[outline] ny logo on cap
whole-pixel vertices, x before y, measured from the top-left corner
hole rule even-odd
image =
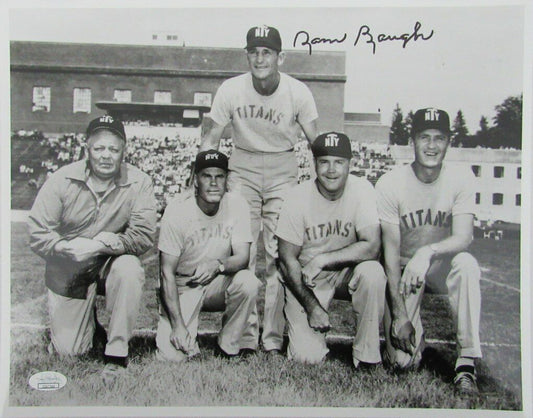
[[[426,109],[425,116],[425,120],[428,121],[439,121],[440,115],[438,109],[430,108],[428,109]]]
[[[99,121],[105,123],[113,123],[114,121],[114,119],[109,115],[105,115],[101,117],[100,117]]]
[[[255,32],[255,36],[258,37],[267,37],[270,30],[265,24],[264,26],[260,26],[256,27]]]
[[[335,147],[338,145],[339,137],[334,133],[329,133],[325,138],[325,146],[331,146]]]
[[[219,155],[217,154],[207,154],[205,157],[206,160],[211,160],[213,159],[218,160]]]

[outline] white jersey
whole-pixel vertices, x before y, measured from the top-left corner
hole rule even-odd
[[[195,197],[191,196],[184,201],[178,198],[173,199],[168,205],[162,218],[158,247],[160,251],[179,258],[176,274],[180,276],[191,276],[202,261],[230,257],[232,244],[252,242],[250,223],[249,207],[245,200],[238,194],[226,193],[221,200],[218,212],[212,216],[208,216],[198,207]]]
[[[280,82],[275,92],[269,96],[265,96],[258,93],[253,86],[252,76],[250,72],[226,80],[220,87],[215,96],[209,116],[218,124],[224,126],[231,122],[234,132],[233,141],[236,147],[247,151],[258,152],[282,152],[292,149],[297,142],[299,129],[298,123],[308,123],[318,118],[316,106],[311,92],[305,84],[284,73],[280,73]]]
[[[292,244],[303,247],[298,258],[302,266],[319,254],[340,249],[358,241],[358,232],[366,227],[380,224],[377,213],[375,192],[371,184],[365,179],[349,175],[345,187],[344,193],[338,200],[330,201],[323,197],[318,190],[315,181],[308,181],[298,185],[289,191],[288,195],[283,204],[277,226],[276,235],[280,238]]]
[[[474,174],[467,168],[463,169],[453,168],[443,164],[439,177],[434,182],[427,184],[420,181],[416,176],[410,164],[395,169],[381,177],[376,185],[376,189],[378,197],[378,210],[381,221],[400,226],[401,241],[400,246],[401,265],[405,266],[418,249],[422,246],[441,241],[451,235],[452,216],[463,214],[475,214]]]

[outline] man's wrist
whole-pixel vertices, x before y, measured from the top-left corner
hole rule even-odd
[[[60,255],[64,253],[65,246],[68,241],[64,239],[59,240],[61,241],[56,242],[56,243],[53,248],[53,250],[56,255]]]
[[[421,254],[426,257],[430,260],[437,254],[437,250],[434,245],[436,244],[431,244],[420,247],[417,252],[420,257]]]
[[[226,270],[224,263],[221,259],[218,259],[216,260],[218,264],[217,269],[218,274],[225,274],[225,270]]]

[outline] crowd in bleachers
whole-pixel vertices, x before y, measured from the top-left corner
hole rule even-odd
[[[125,159],[152,177],[159,211],[161,212],[172,197],[190,190],[192,164],[200,144],[200,129],[183,128],[163,129],[172,127],[165,123],[151,124],[145,121],[125,122],[128,138]],[[33,167],[25,163],[19,167],[20,173],[25,173],[35,186],[39,187],[49,175],[64,165],[84,157],[85,138],[83,134],[65,134],[59,137],[45,137],[40,133],[20,131],[12,135],[16,137],[37,140],[43,148],[43,158],[40,163],[40,167]],[[394,164],[387,147],[352,142],[353,156],[351,174],[366,177],[373,183]],[[299,183],[311,177],[312,155],[308,141],[302,137],[295,146],[299,170]],[[219,150],[231,157],[232,145],[231,138],[221,139]]]

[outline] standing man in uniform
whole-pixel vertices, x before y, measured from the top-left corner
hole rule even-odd
[[[305,182],[293,188],[283,203],[276,232],[279,242],[279,253],[286,286],[285,314],[287,319],[289,336],[288,357],[301,361],[313,363],[320,362],[328,352],[324,333],[330,329],[328,310],[332,297],[351,300],[356,320],[356,331],[353,346],[353,363],[356,368],[362,363],[375,364],[381,362],[379,335],[379,326],[383,316],[386,280],[382,266],[376,260],[380,250],[380,229],[374,189],[368,180],[349,175],[350,161],[352,157],[351,145],[347,136],[341,133],[332,132],[318,136],[312,146],[317,176],[315,181]]]
[[[94,308],[97,294],[105,290],[106,306],[111,315],[105,352],[105,365],[102,375],[106,382],[122,373],[127,364],[128,345],[138,312],[145,275],[138,257],[152,247],[156,224],[155,200],[151,179],[144,173],[123,161],[126,142],[124,127],[120,121],[108,115],[92,120],[87,129],[87,145],[88,159],[72,163],[60,169],[47,180],[37,195],[29,217],[30,247],[46,261],[45,279],[47,288],[50,319],[51,345],[60,355],[78,355],[87,352],[92,346],[96,325]]]
[[[414,115],[411,136],[414,145],[415,161],[386,174],[377,182],[378,206],[381,221],[386,273],[388,277],[388,308],[385,314],[386,355],[392,364],[404,368],[417,365],[420,361],[424,343],[423,330],[420,315],[420,306],[426,284],[436,290],[447,292],[454,315],[457,332],[458,357],[455,366],[456,376],[454,382],[459,393],[473,393],[477,392],[474,359],[481,357],[479,334],[480,304],[480,270],[476,259],[466,251],[473,238],[474,194],[474,175],[470,170],[453,168],[443,163],[450,140],[449,116],[445,111],[432,108],[419,109]]]
[[[200,150],[217,149],[225,126],[232,122],[234,148],[230,161],[229,189],[242,194],[250,205],[253,240],[250,259],[250,270],[255,271],[259,232],[262,224],[265,250],[266,278],[265,306],[262,340],[264,350],[278,353],[282,346],[285,321],[283,315],[283,288],[275,264],[277,248],[274,232],[284,192],[298,182],[298,167],[294,148],[301,128],[311,144],[316,135],[316,120],[318,116],[315,103],[309,88],[301,82],[278,70],[285,58],[279,32],[274,27],[260,26],[251,28],[247,34],[246,55],[250,71],[245,74],[226,80],[220,87],[214,99],[210,114],[212,122],[204,134]]]
[[[241,195],[226,192],[228,161],[226,155],[214,150],[198,153],[196,158],[194,182],[195,194],[184,201],[178,198],[169,203],[162,218],[159,245],[161,265],[161,307],[156,339],[159,359],[180,362],[200,352],[196,340],[200,309],[212,311],[224,310],[222,329],[218,336],[219,354],[225,357],[249,353],[257,348],[259,331],[256,315],[252,315],[261,283],[248,268],[251,239],[249,207]]]

